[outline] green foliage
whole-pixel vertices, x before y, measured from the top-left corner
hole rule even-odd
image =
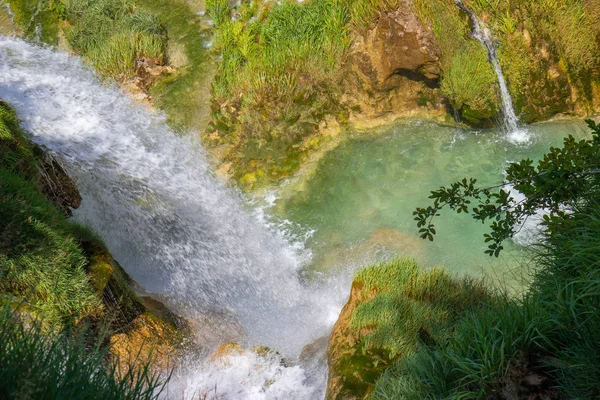
[[[595,399],[600,396],[600,390],[597,383],[600,378],[600,369],[597,364],[600,353],[600,344],[597,333],[600,326],[600,317],[597,312],[600,306],[600,251],[596,241],[600,233],[600,206],[597,202],[597,193],[588,194],[587,201],[574,207],[571,214],[559,220],[547,235],[545,244],[536,250],[537,273],[529,291],[522,299],[513,299],[473,313],[458,324],[454,336],[444,345],[422,347],[412,356],[401,360],[378,381],[373,399],[427,399],[492,398],[501,394],[513,398],[527,398],[535,392],[518,392],[519,384],[524,377],[534,375],[541,377],[547,382],[536,389],[542,392],[550,388],[560,391],[552,398]]]
[[[37,323],[23,324],[20,316],[21,310],[19,306],[13,311],[9,300],[0,311],[0,398],[55,399],[157,399],[163,387],[156,376],[150,375],[147,362],[142,368],[119,371],[114,364],[106,364],[108,349],[102,345],[102,338],[93,344],[89,342],[85,330],[78,332],[68,330],[57,333],[42,332]]]
[[[498,114],[497,89],[497,78],[487,58],[487,50],[479,43],[475,43],[471,41],[463,47],[453,56],[451,65],[441,82],[441,90],[449,99],[454,108],[461,111],[464,118],[469,122],[476,124],[493,117]]]
[[[207,0],[206,5],[206,10],[208,15],[212,20],[216,27],[223,25],[225,23],[230,21],[231,17],[231,11],[228,0]]]
[[[166,38],[165,31],[156,16],[145,11],[135,10],[132,2],[117,0],[72,0],[64,3],[71,22],[73,26],[69,31],[67,37],[71,46],[96,67],[101,74],[108,76],[120,76],[129,77],[135,74],[138,60],[145,58],[155,59],[162,63],[165,59],[166,45]]]
[[[508,381],[509,369],[518,367],[518,363],[525,363],[524,354],[539,351],[549,342],[546,334],[550,331],[551,323],[544,323],[538,315],[539,311],[530,305],[521,305],[513,301],[505,301],[477,311],[467,316],[456,325],[456,330],[449,341],[441,346],[422,347],[419,352],[402,360],[385,374],[377,383],[373,398],[378,399],[482,399],[502,393],[511,393],[506,390]]]
[[[600,76],[600,43],[598,39],[600,32],[600,9],[588,0],[571,0],[565,1],[543,0],[523,2],[511,0],[476,1],[471,0],[467,3],[479,16],[486,16],[486,21],[494,36],[498,49],[498,55],[516,105],[524,120],[533,121],[547,118],[568,108],[563,95],[570,92],[569,86],[573,86],[583,94],[577,101],[584,108],[592,112],[590,81]],[[549,71],[553,76],[548,79]]]
[[[340,340],[339,331],[334,331],[333,360],[331,366],[334,376],[341,381],[340,396],[349,395],[360,397],[369,392],[382,374],[395,363],[416,353],[425,345],[445,345],[452,337],[455,325],[463,318],[476,310],[485,308],[499,301],[479,280],[453,278],[440,268],[422,270],[414,260],[403,259],[371,266],[359,272],[355,277],[350,307],[354,306],[346,330],[341,334],[352,338]]]
[[[453,0],[416,0],[415,5],[419,15],[426,25],[430,25],[437,39],[441,52],[442,77],[441,82],[441,90],[448,98],[453,108],[460,112],[466,121],[475,125],[479,125],[492,118],[497,114],[500,108],[496,76],[488,60],[487,51],[483,45],[471,36],[471,29],[469,19],[460,10]]]
[[[11,10],[15,14],[14,20],[16,24],[20,26],[27,37],[34,40],[55,45],[58,41],[59,29],[59,24],[63,8],[58,0],[14,0],[8,1],[4,0],[1,4],[8,4]]]
[[[85,270],[87,261],[80,247],[77,238],[71,233],[62,213],[37,192],[36,187],[5,170],[0,170],[0,179],[3,183],[0,187],[0,230],[2,239],[0,243],[0,291],[4,293],[12,293],[20,297],[25,298],[41,312],[49,323],[59,323],[98,314],[102,307],[100,299],[94,294]]]
[[[157,17],[168,33],[168,51],[169,63],[177,61],[177,72],[161,78],[150,87],[150,94],[155,105],[166,113],[168,123],[175,128],[181,130],[203,130],[210,111],[210,102],[205,93],[209,91],[210,82],[214,68],[205,43],[208,30],[202,24],[201,17],[191,10],[187,3],[182,0],[136,0],[135,4],[143,10]]]
[[[0,100],[0,167],[1,167],[30,181],[38,183],[39,173],[35,160],[34,152],[37,150],[26,140],[20,127],[18,119],[15,112],[10,105]]]
[[[364,350],[375,347],[386,350],[392,359],[400,355],[405,356],[414,352],[423,340],[429,343],[443,343],[447,341],[458,318],[466,312],[480,307],[484,304],[492,302],[492,297],[487,291],[482,282],[468,279],[458,280],[449,276],[441,267],[423,271],[413,260],[400,260],[368,267],[356,275],[355,282],[363,282],[365,293],[376,292],[372,301],[361,303],[352,315],[350,326],[356,331],[370,327],[376,327],[373,333],[365,335],[361,344]]]
[[[563,210],[575,207],[590,198],[591,194],[597,192],[600,183],[598,166],[600,165],[600,126],[589,120],[588,124],[593,132],[592,139],[577,141],[571,136],[566,138],[562,148],[552,148],[535,167],[532,160],[526,159],[516,163],[511,163],[507,169],[506,183],[494,188],[481,188],[477,186],[477,180],[472,178],[463,180],[431,192],[432,205],[425,208],[419,208],[413,213],[422,238],[432,240],[436,232],[432,220],[439,215],[440,210],[446,207],[459,213],[471,214],[474,219],[483,223],[490,221],[491,232],[485,235],[485,242],[489,244],[486,254],[498,256],[503,247],[502,242],[514,235],[517,228],[540,209],[548,209],[548,214],[544,216],[544,223],[551,235],[556,234],[556,227],[569,215]],[[526,196],[524,200],[516,201],[505,188],[511,186]]]
[[[40,176],[34,152],[39,151],[24,138],[14,111],[5,103],[0,104],[0,169],[0,294],[13,294],[25,299],[51,324],[58,324],[91,316],[98,316],[102,309],[100,298],[94,293],[85,270],[88,261],[79,245],[80,241],[75,232],[82,230],[68,223],[61,211],[40,193]]]
[[[600,397],[600,389],[597,384],[600,378],[600,370],[597,361],[600,357],[600,341],[597,334],[600,327],[600,316],[598,312],[600,305],[600,252],[597,239],[600,234],[600,205],[597,201],[597,192],[594,192],[587,201],[574,207],[571,214],[561,219],[554,220],[547,242],[541,250],[539,261],[541,267],[537,275],[532,295],[539,303],[539,308],[547,311],[555,328],[551,337],[556,360],[548,362],[553,369],[552,375],[567,398],[594,399]]]
[[[550,389],[557,391],[554,398],[594,399],[600,396],[598,385],[600,370],[596,362],[600,356],[600,344],[597,333],[600,328],[600,249],[596,243],[600,231],[600,205],[598,201],[598,147],[600,143],[600,126],[588,120],[593,132],[592,139],[577,142],[571,137],[565,139],[563,148],[552,148],[535,167],[530,159],[511,164],[507,172],[507,179],[528,198],[516,203],[501,185],[494,189],[478,189],[474,179],[457,182],[432,193],[433,207],[415,211],[423,237],[431,239],[436,232],[430,221],[442,207],[447,206],[459,212],[469,213],[478,221],[492,220],[492,233],[486,237],[492,244],[487,252],[496,255],[502,249],[500,242],[514,234],[514,224],[521,222],[542,206],[550,212],[545,221],[545,241],[535,249],[536,274],[530,288],[522,297],[495,303],[491,308],[478,310],[462,319],[447,342],[419,348],[411,357],[403,358],[378,381],[373,399],[427,399],[492,398],[499,395],[511,398],[527,398],[536,394],[547,396]],[[524,377],[533,375],[541,377],[540,384],[525,390],[520,384]],[[566,205],[569,213],[562,211]],[[473,208],[472,202],[480,203]]]

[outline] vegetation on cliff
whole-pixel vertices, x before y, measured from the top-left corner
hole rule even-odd
[[[458,321],[465,315],[500,301],[481,281],[469,279],[456,280],[439,267],[425,271],[412,260],[405,259],[372,266],[361,271],[355,276],[350,299],[342,311],[331,335],[329,346],[329,384],[328,399],[363,398],[372,391],[381,374],[400,360],[417,352],[421,346],[445,343],[449,340]]]
[[[24,305],[16,305],[6,302],[0,312],[0,397],[4,399],[24,398],[29,399],[96,399],[100,400],[125,399],[156,399],[160,393],[160,384],[155,375],[151,374],[147,367],[138,370],[130,369],[122,373],[116,369],[117,364],[106,364],[108,349],[99,342],[91,344],[86,330],[75,331],[71,329],[48,333],[37,324],[23,323],[21,312]]]
[[[151,0],[43,0],[15,0],[10,2],[16,21],[28,35],[53,44],[65,44],[97,67],[104,75],[133,80],[134,91],[149,93],[157,106],[166,111],[169,122],[178,129],[203,129],[212,121],[204,137],[221,164],[220,169],[249,189],[290,175],[315,151],[330,141],[329,132],[342,129],[349,122],[379,119],[407,112],[435,113],[445,109],[462,121],[475,126],[491,126],[501,111],[497,82],[485,48],[471,34],[471,22],[452,0],[379,0],[243,1],[234,6],[225,0],[207,0],[206,13],[213,23],[212,53],[207,51],[208,29],[192,3]],[[516,2],[511,0],[465,1],[491,31],[518,115],[526,122],[545,120],[559,113],[588,115],[600,106],[599,9],[589,0]],[[209,87],[214,57],[218,62],[209,102]]]
[[[401,85],[406,97],[415,97],[409,107],[426,107],[446,101],[461,120],[476,126],[491,125],[501,111],[497,79],[484,46],[471,35],[471,22],[452,0],[420,1],[371,1],[315,0],[301,4],[295,1],[273,2],[244,2],[233,8],[224,0],[208,1],[208,11],[215,23],[215,51],[222,57],[213,85],[213,124],[206,138],[211,145],[226,145],[223,157],[230,174],[245,186],[278,179],[293,172],[307,155],[328,139],[323,133],[327,125],[343,126],[369,102],[391,102],[390,96],[373,92],[389,93],[397,88],[400,80],[427,84],[417,89]],[[600,62],[594,54],[598,54],[598,9],[585,0],[578,0],[563,4],[542,1],[513,4],[509,1],[466,1],[490,28],[497,44],[500,59],[520,115],[527,122],[547,119],[558,113],[588,114],[596,108],[599,97]],[[367,65],[368,56],[358,50],[366,43],[367,52],[377,51],[378,31],[385,26],[390,40],[411,40],[393,33],[397,30],[412,35],[410,13],[416,14],[435,37],[435,43],[425,42],[425,32],[417,30],[418,41],[405,43],[440,55],[437,61],[407,69],[403,63],[384,67]],[[360,75],[377,80],[377,85],[361,81]],[[431,73],[431,63],[437,63],[442,74]],[[388,75],[375,78],[384,68]]]
[[[472,314],[458,324],[455,333],[448,342],[440,346],[428,346],[411,356],[400,361],[379,380],[373,398],[380,399],[508,398],[526,398],[537,395],[552,399],[594,399],[600,397],[600,390],[597,384],[600,374],[597,362],[600,352],[597,330],[600,326],[598,280],[600,254],[597,250],[597,236],[600,232],[599,205],[593,201],[577,209],[572,216],[557,225],[555,234],[548,237],[545,247],[539,250],[536,277],[528,293],[502,306]]]
[[[230,146],[225,159],[234,165],[230,173],[244,184],[252,186],[257,180],[270,181],[288,175],[298,168],[302,156],[317,146],[319,141],[317,131],[325,116],[339,113],[341,59],[350,42],[349,22],[363,23],[370,10],[380,3],[376,1],[367,8],[365,3],[340,0],[313,1],[305,4],[288,1],[278,4],[266,1],[243,2],[238,9],[231,9],[226,0],[214,0],[207,3],[207,10],[215,24],[215,49],[222,57],[212,90],[214,104],[212,130],[217,134],[206,136],[216,144],[226,143]]]
[[[172,356],[181,335],[172,321],[166,322],[152,315],[131,288],[131,280],[106,250],[102,242],[93,232],[68,220],[66,212],[80,203],[79,194],[60,164],[42,149],[27,140],[14,111],[8,104],[0,101],[0,305],[4,308],[0,315],[0,397],[10,398],[16,394],[38,398],[71,398],[75,396],[90,398],[154,398],[152,391],[158,384],[155,376],[148,373],[148,352],[153,348],[160,359]]]

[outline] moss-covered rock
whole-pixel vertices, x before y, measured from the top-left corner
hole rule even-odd
[[[493,297],[480,281],[453,278],[442,269],[423,270],[412,260],[400,260],[372,266],[360,272],[355,276],[349,300],[342,310],[329,339],[329,379],[326,398],[333,400],[366,398],[383,372],[390,368],[400,359],[414,353],[422,344],[433,345],[445,342],[450,337],[453,327],[462,316],[493,301]]]

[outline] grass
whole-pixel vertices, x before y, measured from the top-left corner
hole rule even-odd
[[[348,325],[353,340],[340,347],[336,343],[334,354],[338,354],[330,364],[334,371],[334,376],[341,376],[345,392],[361,398],[372,389],[382,373],[401,360],[416,353],[424,346],[444,345],[452,338],[455,326],[466,315],[477,310],[486,308],[501,301],[481,281],[453,278],[440,268],[424,270],[409,258],[371,266],[361,271],[355,277],[353,288],[360,288],[360,299],[352,312]],[[338,336],[335,329],[333,338]]]
[[[98,317],[102,310],[102,302],[92,289],[86,270],[87,260],[80,246],[77,238],[72,232],[61,211],[40,194],[32,184],[3,169],[0,172],[0,217],[1,223],[0,260],[0,292],[10,293],[27,300],[50,323],[65,323],[69,320],[79,320],[91,316]]]
[[[432,30],[439,43],[441,54],[442,77],[440,83],[442,91],[448,98],[451,106],[469,123],[476,125],[486,124],[498,114],[500,107],[497,82],[497,78],[488,60],[487,49],[470,34],[471,27],[468,18],[463,14],[452,0],[440,0],[434,1],[418,0],[414,2],[420,17]]]
[[[350,321],[351,328],[358,331],[369,326],[377,326],[374,333],[366,335],[361,343],[365,351],[371,347],[386,349],[392,358],[413,353],[418,347],[424,337],[428,343],[445,343],[457,318],[468,310],[478,308],[487,303],[492,302],[492,297],[481,282],[467,279],[461,281],[451,277],[441,268],[424,270],[411,260],[401,260],[369,267],[356,275],[355,281],[364,283],[363,290],[367,293],[374,291],[376,295],[371,301],[359,304]]]
[[[244,2],[238,7],[231,10],[223,0],[215,0],[207,3],[208,13],[215,23],[215,51],[222,57],[212,88],[213,99],[212,126],[206,138],[211,145],[228,145],[225,160],[233,164],[229,173],[245,187],[277,180],[290,174],[297,169],[305,156],[320,145],[323,140],[319,135],[319,124],[327,117],[334,119],[340,114],[339,102],[342,94],[341,75],[345,56],[355,30],[364,30],[374,22],[379,12],[397,7],[396,0],[315,0],[300,4],[291,0],[278,3],[264,1]]]
[[[151,87],[150,91],[154,104],[166,113],[169,124],[175,128],[182,131],[189,129],[199,131],[203,129],[210,112],[210,103],[208,86],[212,77],[214,68],[212,58],[208,52],[205,42],[209,39],[208,28],[203,26],[201,18],[193,12],[183,0],[136,0],[136,5],[142,9],[156,16],[168,33],[167,56],[173,56],[173,49],[177,50],[179,58],[184,59],[176,74],[164,77]]]
[[[0,293],[15,295],[26,300],[50,324],[61,324],[67,321],[99,316],[102,311],[102,302],[92,289],[86,270],[87,259],[79,244],[80,240],[76,233],[83,230],[67,222],[65,215],[52,203],[42,195],[42,180],[36,155],[40,150],[28,142],[23,135],[14,112],[6,103],[0,103],[0,168],[0,271]]]
[[[562,218],[549,218],[546,222],[546,240],[531,252],[536,265],[534,278],[528,291],[521,296],[488,303],[487,307],[466,311],[459,320],[454,319],[453,329],[445,341],[433,341],[413,350],[404,346],[407,333],[381,331],[373,334],[393,343],[405,355],[379,379],[372,397],[376,399],[472,399],[508,398],[595,399],[600,398],[600,368],[597,363],[600,356],[600,341],[597,334],[600,324],[600,250],[597,239],[600,234],[600,205],[597,179],[592,175],[588,180],[590,189],[586,191],[582,201],[577,204]],[[370,313],[385,313],[388,306],[386,302],[374,305]],[[403,310],[394,319],[404,317],[411,322],[414,317],[409,311]],[[394,274],[388,271],[382,275],[395,283]],[[419,327],[413,325],[409,330],[414,335]],[[533,376],[537,382],[524,384]],[[355,328],[368,326],[369,320]]]
[[[25,35],[41,42],[57,45],[60,29],[60,8],[55,0],[41,0],[37,1],[29,0],[12,0],[6,2],[10,4],[11,11],[15,14],[14,22],[22,28]]]
[[[499,57],[512,94],[517,105],[517,110],[526,121],[546,119],[559,112],[569,108],[566,102],[570,84],[582,94],[579,100],[582,106],[591,111],[591,81],[600,79],[600,49],[599,34],[600,10],[587,0],[572,0],[559,2],[551,0],[541,0],[533,2],[520,2],[512,0],[471,0],[467,3],[479,16],[484,16],[497,42]],[[549,73],[562,75],[558,83],[551,85],[547,77]]]
[[[87,60],[96,67],[100,74],[113,77],[129,78],[135,75],[137,66],[137,61],[146,58],[156,60],[159,65],[166,61],[166,32],[155,15],[141,10],[136,10],[133,3],[129,1],[113,0],[72,0],[64,2],[65,16],[71,25],[67,32],[67,38],[73,49],[77,51]]]
[[[597,335],[600,323],[597,311],[600,306],[600,255],[596,239],[600,231],[600,207],[595,201],[576,211],[571,219],[558,228],[559,234],[551,238],[540,252],[538,275],[526,297],[473,313],[457,325],[456,332],[446,345],[424,347],[412,356],[402,360],[379,380],[373,399],[487,398],[509,392],[526,375],[535,374],[551,381],[545,386],[559,392],[552,398],[593,399],[600,397],[600,389],[597,384],[600,378],[600,369],[596,363],[600,354],[600,342]],[[524,393],[513,392],[516,399]]]
[[[158,397],[160,390],[157,379],[148,372],[152,358],[147,354],[151,346],[142,344],[146,332],[149,342],[157,338],[160,345],[175,343],[179,337],[176,329],[148,312],[130,287],[131,280],[112,258],[100,238],[90,229],[70,222],[51,196],[45,196],[47,182],[43,172],[46,160],[43,150],[27,140],[14,111],[8,104],[0,101],[0,304],[3,308],[0,312],[0,398],[27,398],[152,399]],[[120,333],[119,348],[129,348],[128,360],[121,361],[114,346],[110,348],[101,345],[115,338],[115,333]],[[139,326],[139,317],[154,320],[152,327]]]
[[[101,341],[91,344],[85,330],[76,332],[71,329],[53,333],[43,332],[37,323],[22,324],[19,307],[9,302],[5,303],[0,312],[0,398],[13,399],[19,398],[52,399],[153,399],[157,399],[163,387],[156,376],[150,374],[147,363],[143,368],[122,370],[117,369],[116,364],[106,362],[108,348],[101,345]]]

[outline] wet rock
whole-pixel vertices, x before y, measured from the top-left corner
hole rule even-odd
[[[76,209],[80,206],[82,198],[75,184],[57,159],[50,153],[36,146],[36,151],[33,153],[38,155],[38,168],[41,178],[42,187],[41,188],[44,195],[54,203],[64,212],[68,215],[72,215],[72,209]]]
[[[180,357],[178,345],[181,341],[181,334],[176,328],[150,313],[146,312],[140,315],[129,324],[122,328],[122,332],[112,335],[110,339],[110,353],[118,363],[120,371],[126,371],[129,367],[139,368],[144,366],[148,361],[152,359],[152,370],[158,372],[168,372]]]
[[[312,387],[322,388],[326,387],[327,381],[327,375],[322,372],[327,371],[327,352],[329,340],[329,337],[324,336],[305,346],[302,351],[299,357],[299,365],[304,369],[306,376],[306,384]]]

